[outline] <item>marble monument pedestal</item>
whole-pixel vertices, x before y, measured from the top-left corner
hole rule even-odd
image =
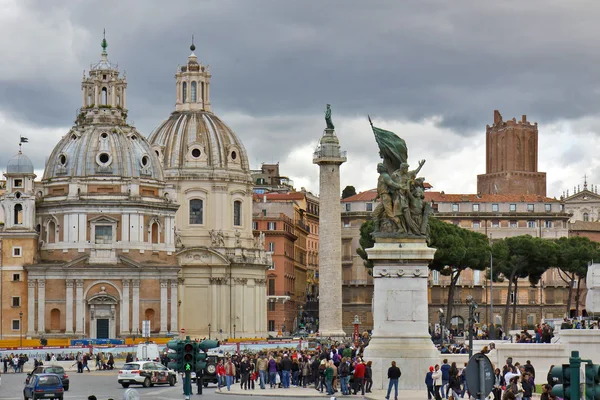
[[[373,362],[373,389],[387,389],[388,382],[387,372],[393,360],[402,371],[398,389],[426,389],[424,379],[429,366],[439,363],[440,354],[433,344],[428,331],[428,264],[433,258],[436,250],[428,247],[425,238],[377,238],[374,247],[366,250],[369,258],[374,264],[373,272],[374,284],[373,311],[374,325],[372,338],[364,353],[364,360]]]

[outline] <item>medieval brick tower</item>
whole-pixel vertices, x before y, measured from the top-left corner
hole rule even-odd
[[[477,176],[477,190],[479,194],[535,194],[546,197],[546,172],[537,172],[538,164],[538,129],[537,122],[533,124],[527,121],[526,115],[522,115],[522,120],[517,122],[515,118],[508,121],[503,121],[500,112],[495,109],[493,126],[486,125],[486,173]]]

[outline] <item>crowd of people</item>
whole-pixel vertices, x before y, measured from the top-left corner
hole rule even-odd
[[[232,386],[239,383],[242,390],[265,390],[277,388],[287,389],[291,387],[310,388],[329,395],[337,393],[344,395],[370,393],[373,384],[372,375],[372,362],[363,359],[363,347],[355,347],[351,344],[334,343],[314,350],[308,350],[286,349],[255,354],[249,353],[229,355],[219,362],[216,369],[218,377],[218,392],[225,388],[230,391]],[[390,381],[390,387],[395,387],[395,399],[398,400],[397,387],[401,372],[394,362],[389,371]]]
[[[546,381],[536,382],[536,371],[529,359],[522,365],[518,362],[513,363],[513,359],[509,357],[503,367],[494,369],[494,381],[493,388],[490,398],[494,400],[531,400],[536,390],[536,384],[541,386],[542,391],[541,400],[557,400],[551,392],[552,388],[556,383],[550,372],[553,366],[550,367]],[[431,366],[425,376],[425,383],[427,387],[428,399],[443,400],[441,399],[453,400],[472,397],[466,382],[467,364],[459,368],[454,361],[451,365],[446,358],[441,365]],[[487,353],[487,346],[481,352]]]

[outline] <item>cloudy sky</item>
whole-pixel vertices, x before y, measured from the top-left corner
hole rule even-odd
[[[407,141],[411,164],[423,158],[427,160],[422,172],[435,189],[455,193],[476,191],[476,174],[485,172],[485,126],[492,123],[494,109],[500,110],[505,120],[527,114],[530,121],[539,123],[539,170],[548,173],[548,196],[556,196],[582,182],[586,173],[590,183],[600,183],[600,39],[600,3],[596,1],[563,0],[447,1],[419,0],[412,1],[316,0],[295,1],[267,0],[121,0],[98,2],[79,0],[0,0],[0,167],[16,152],[20,134],[31,139],[24,149],[41,172],[52,147],[68,131],[81,104],[81,76],[100,57],[102,30],[106,28],[109,58],[127,72],[129,117],[146,136],[175,108],[174,72],[189,56],[190,35],[195,34],[198,59],[212,68],[212,110],[234,129],[245,143],[253,169],[263,162],[280,162],[282,173],[293,179],[296,186],[318,192],[318,167],[312,164],[312,153],[324,129],[323,111],[326,103],[331,103],[337,135],[348,154],[348,162],[342,166],[342,187],[351,184],[361,191],[375,186],[378,151],[365,115],[370,114],[379,127],[395,131]]]

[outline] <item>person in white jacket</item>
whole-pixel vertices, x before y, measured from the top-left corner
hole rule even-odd
[[[438,364],[436,364],[432,376],[434,387],[434,391],[436,400],[440,400],[441,398],[440,389],[442,385],[442,373]]]

